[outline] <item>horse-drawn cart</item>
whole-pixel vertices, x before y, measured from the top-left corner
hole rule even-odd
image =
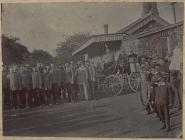
[[[147,95],[143,94],[140,87],[141,87],[141,80],[140,66],[139,64],[137,55],[133,54],[127,57],[127,62],[126,66],[127,70],[125,70],[121,74],[119,69],[114,72],[113,71],[115,70],[110,71],[111,74],[104,75],[102,74],[98,77],[102,80],[99,80],[98,86],[99,90],[100,90],[109,96],[116,96],[122,94],[126,94],[130,91],[135,93],[139,92],[141,99],[143,105],[146,105],[147,101],[145,96]],[[114,66],[115,67],[120,64],[115,63]],[[108,69],[107,67],[106,69]]]

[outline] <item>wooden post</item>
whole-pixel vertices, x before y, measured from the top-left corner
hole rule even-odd
[[[176,23],[176,15],[175,6],[176,2],[173,2],[171,3],[173,12],[174,23]]]
[[[170,37],[167,37],[167,43],[168,53],[169,55],[173,52],[172,51],[170,43]]]

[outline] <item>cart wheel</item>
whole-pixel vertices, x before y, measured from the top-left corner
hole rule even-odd
[[[120,95],[122,93],[123,87],[123,83],[121,79],[123,77],[119,77],[122,75],[115,75],[113,80],[113,84],[111,88],[112,94],[113,95]]]
[[[121,79],[118,75],[112,75],[108,76],[106,79],[105,77],[104,86],[105,84],[104,88],[105,92],[108,96],[111,96],[120,95],[123,89],[123,87]]]
[[[107,96],[112,96],[112,90],[114,78],[116,76],[112,75],[109,75],[111,76],[106,77],[103,83],[104,83],[104,90],[105,94],[109,95]]]
[[[130,88],[129,89],[128,75],[129,74],[125,73],[123,74],[122,74],[120,78],[122,85],[122,91],[126,91],[125,92],[121,92],[121,93],[125,94],[123,93],[128,93],[128,92]]]
[[[128,81],[130,89],[134,92],[137,92],[140,84],[141,79],[140,78],[140,73],[138,73],[134,72],[136,73],[131,73],[128,77]]]

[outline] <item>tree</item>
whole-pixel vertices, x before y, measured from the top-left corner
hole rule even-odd
[[[37,63],[41,63],[46,65],[50,64],[53,60],[53,58],[47,51],[41,50],[33,50],[35,51],[31,52],[28,60],[28,63],[32,65],[36,65]]]
[[[89,39],[91,35],[89,34],[91,33],[79,33],[69,36],[67,36],[63,42],[59,42],[58,45],[57,50],[56,48],[57,58],[56,56],[58,63],[59,63],[63,64],[72,60],[73,59],[72,56],[72,52],[76,50],[77,49]]]
[[[29,52],[26,47],[18,42],[19,40],[18,38],[14,37],[8,37],[4,35],[2,37],[2,56],[3,64],[9,65],[14,64],[20,64],[24,63],[24,61],[28,58],[29,54]]]

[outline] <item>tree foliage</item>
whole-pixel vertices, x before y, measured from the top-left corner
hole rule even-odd
[[[41,63],[46,65],[50,63],[52,63],[53,59],[53,58],[47,51],[41,50],[33,50],[35,51],[31,52],[28,60],[28,63],[32,65],[36,65],[36,63]]]
[[[39,50],[34,50],[34,51],[30,53],[27,48],[27,47],[18,42],[19,40],[18,38],[14,37],[8,37],[4,35],[2,37],[2,56],[3,64],[7,65],[18,64],[23,64],[27,63],[33,65],[34,65],[39,62],[43,63],[44,64],[48,64],[52,62],[53,58],[47,51]]]
[[[56,48],[57,57],[56,57],[58,62],[61,63],[65,63],[71,61],[73,59],[72,56],[72,52],[76,50],[77,49],[89,39],[91,35],[89,34],[91,33],[79,33],[69,36],[67,36],[63,42],[59,42],[58,45],[57,50]]]
[[[18,42],[19,40],[18,38],[12,37],[8,37],[4,35],[2,37],[2,56],[3,64],[9,65],[14,64],[20,64],[24,63],[27,58],[28,58],[29,54],[29,52],[26,47]]]
[[[37,63],[42,63],[48,65],[46,64],[52,63],[63,64],[72,60],[72,52],[76,50],[90,38],[90,33],[77,33],[66,37],[64,40],[65,41],[60,42],[57,44],[58,46],[56,50],[56,57],[52,57],[47,51],[41,50],[34,50],[34,51],[30,53],[26,47],[20,43],[19,44],[19,39],[15,37],[8,37],[4,35],[2,37],[2,55],[3,63],[7,65],[16,64],[21,64],[28,63],[32,65],[34,65]]]

